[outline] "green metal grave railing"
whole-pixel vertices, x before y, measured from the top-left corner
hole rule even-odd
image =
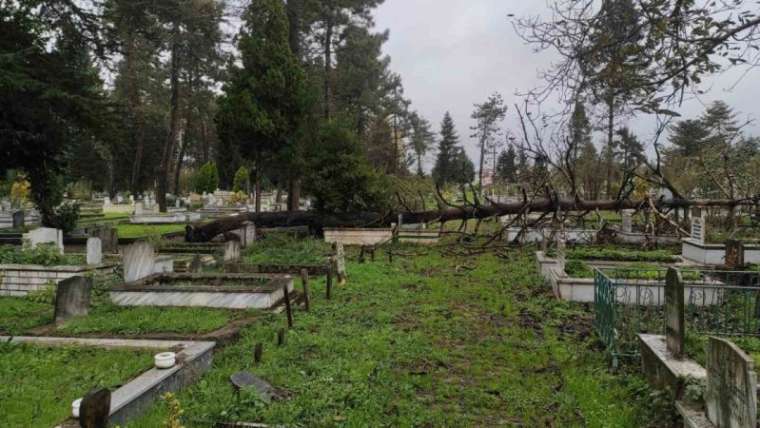
[[[614,365],[620,359],[639,356],[638,333],[663,334],[665,325],[664,312],[665,297],[664,288],[667,269],[616,269],[594,269],[594,327],[599,337],[612,357]],[[717,271],[711,270],[681,270],[684,283],[686,329],[697,333],[728,336],[745,335],[760,335],[760,272]]]

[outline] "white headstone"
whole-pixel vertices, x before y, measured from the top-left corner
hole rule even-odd
[[[87,250],[86,261],[88,265],[100,265],[102,262],[102,242],[100,238],[95,237],[91,237],[87,239],[87,245],[86,243]]]
[[[103,200],[103,207],[106,208],[111,207],[111,200],[107,195]]]
[[[147,242],[137,242],[124,248],[123,253],[123,269],[125,282],[134,282],[153,274],[156,260],[156,256],[152,245]]]
[[[175,199],[175,208],[179,209],[180,207],[181,209],[181,201],[179,197]]]
[[[632,210],[623,210],[622,213],[622,231],[625,233],[631,233],[632,231],[632,220],[633,213],[636,211]]]
[[[700,244],[705,245],[705,240],[706,228],[704,212],[701,210],[694,210],[696,215],[692,215],[691,220],[691,239],[695,241]]]
[[[235,262],[240,259],[240,255],[241,243],[236,240],[230,240],[225,243],[224,252],[224,262]]]
[[[124,198],[120,195],[117,195],[116,198],[116,200],[118,204],[122,204],[124,202]]]
[[[136,216],[140,216],[144,214],[144,206],[142,202],[138,202],[134,204],[135,209],[134,213]]]
[[[22,239],[28,244],[30,248],[35,248],[41,244],[53,244],[59,248],[60,254],[64,254],[63,239],[63,232],[60,230],[52,228],[37,228],[23,235]]]

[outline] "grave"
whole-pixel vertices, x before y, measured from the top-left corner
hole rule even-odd
[[[707,417],[715,426],[729,428],[755,428],[757,423],[757,380],[754,368],[754,361],[732,342],[727,340],[715,337],[710,337],[707,352],[707,385],[705,395],[705,404]]]
[[[691,379],[701,380],[706,378],[706,372],[701,366],[692,360],[684,358],[684,342],[686,331],[684,315],[685,305],[684,285],[680,271],[673,268],[669,268],[666,276],[664,313],[665,317],[665,336],[645,334],[638,334],[641,352],[642,369],[649,383],[655,387],[670,391],[675,399],[680,399],[684,393],[686,383]]]
[[[117,254],[119,250],[118,232],[116,228],[106,226],[94,228],[90,232],[90,236],[100,239],[101,243],[101,252],[108,254]]]
[[[731,269],[731,270],[743,268],[745,266],[744,255],[744,247],[741,241],[735,240],[726,240],[725,264],[727,269]]]
[[[146,242],[137,242],[124,248],[122,256],[124,279],[128,283],[140,280],[151,275],[155,272],[155,267],[156,257],[154,249],[152,245]]]
[[[63,239],[63,232],[58,229],[41,227],[33,230],[27,233],[23,234],[22,238],[25,244],[31,248],[35,248],[41,244],[54,244],[59,250],[60,254],[64,254]]]
[[[89,265],[98,265],[102,263],[102,243],[100,238],[95,237],[91,237],[87,239],[86,248],[86,263]]]
[[[627,233],[633,233],[633,216],[634,210],[622,210],[622,232]]]
[[[732,342],[723,338],[709,337],[706,360],[707,366],[705,382],[704,403],[696,403],[685,400],[676,402],[676,408],[683,419],[685,427],[693,427],[706,428],[714,427],[725,428],[757,428],[757,378],[754,366],[754,361]]]
[[[238,236],[241,246],[244,249],[250,246],[255,242],[256,236],[256,228],[254,223],[247,221],[242,223],[242,227],[231,232],[234,235]]]
[[[55,323],[63,322],[71,318],[81,316],[86,316],[89,310],[92,287],[93,282],[91,278],[77,276],[61,281],[58,285],[56,290],[55,307]]]
[[[681,359],[684,351],[685,325],[684,314],[685,308],[684,285],[680,271],[671,267],[667,270],[665,289],[665,308],[666,330],[666,339],[667,349],[674,358]]]
[[[215,342],[156,340],[99,339],[48,337],[0,337],[1,342],[22,343],[46,347],[65,347],[76,346],[80,347],[123,348],[145,350],[154,350],[158,352],[172,351],[177,353],[178,364],[168,369],[151,368],[126,384],[110,392],[108,419],[110,426],[125,426],[127,422],[136,418],[149,410],[154,403],[166,392],[176,392],[196,382],[211,366]],[[69,420],[61,426],[79,426],[78,422]]]
[[[23,228],[25,225],[25,213],[22,209],[18,211],[14,212],[12,216],[12,223],[13,221],[12,227],[17,230]]]
[[[324,231],[324,238],[326,243],[340,243],[343,245],[355,245],[357,246],[382,244],[393,240],[393,228],[387,228],[326,228]]]
[[[111,300],[116,304],[122,306],[204,307],[214,308],[243,309],[269,309],[277,305],[284,296],[283,287],[293,290],[293,278],[288,275],[240,274],[212,274],[175,273],[171,274],[155,274],[134,282],[115,287],[109,292]]]

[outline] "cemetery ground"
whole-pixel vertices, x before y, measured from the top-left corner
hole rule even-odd
[[[407,426],[416,425],[439,426],[657,426],[665,414],[672,414],[661,394],[650,389],[639,374],[637,364],[610,373],[608,360],[593,333],[588,306],[556,300],[537,274],[532,250],[502,247],[481,253],[459,245],[435,247],[393,246],[393,262],[380,250],[374,262],[358,263],[358,248],[348,250],[349,283],[333,287],[332,300],[326,300],[324,278],[311,278],[311,312],[296,307],[294,328],[287,331],[284,346],[276,346],[277,331],[286,327],[285,314],[194,308],[120,308],[106,302],[104,293],[116,280],[97,278],[90,315],[51,328],[52,308],[41,292],[24,298],[0,298],[0,329],[6,334],[40,333],[72,337],[194,337],[250,317],[256,321],[243,327],[237,338],[216,350],[212,369],[195,385],[178,394],[184,426],[210,426],[216,421],[253,421],[294,426]],[[280,234],[268,234],[243,256],[246,263],[318,263],[330,249],[317,239],[296,239]],[[228,381],[231,374],[245,369],[275,385],[288,399],[266,404],[251,391],[237,399]],[[130,427],[159,427],[167,417],[166,403],[156,402],[148,414],[130,423]],[[50,413],[66,415],[70,399],[48,403]],[[252,352],[257,343],[264,344],[263,362],[255,365]],[[94,384],[78,389],[79,397]]]
[[[188,426],[212,426],[215,421],[253,421],[288,426],[634,426],[659,425],[670,411],[637,373],[637,366],[611,374],[603,350],[593,337],[590,313],[581,305],[557,301],[536,273],[532,251],[511,248],[477,254],[445,248],[394,247],[393,263],[379,250],[375,262],[357,263],[358,249],[349,250],[349,284],[334,287],[332,301],[325,300],[323,278],[310,281],[312,300],[310,313],[299,308],[283,346],[276,346],[277,331],[286,326],[283,314],[267,314],[242,331],[240,339],[215,352],[214,368],[195,385],[177,395],[183,411],[183,423]],[[328,249],[319,240],[296,241],[277,236],[258,242],[247,257],[247,262],[307,263]],[[232,374],[245,369],[275,385],[287,399],[267,403],[250,391],[237,398],[228,380]],[[157,427],[168,417],[165,405],[157,404],[148,415],[128,425],[132,427]],[[253,351],[257,342],[264,345],[263,361],[255,365]]]

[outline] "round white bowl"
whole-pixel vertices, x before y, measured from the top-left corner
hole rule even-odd
[[[72,410],[72,415],[73,417],[78,419],[80,415],[80,408],[82,400],[81,398],[80,398],[73,401],[71,406]]]
[[[154,363],[156,368],[161,369],[167,369],[173,367],[176,363],[176,354],[173,352],[165,352],[163,353],[159,353],[154,356]]]

